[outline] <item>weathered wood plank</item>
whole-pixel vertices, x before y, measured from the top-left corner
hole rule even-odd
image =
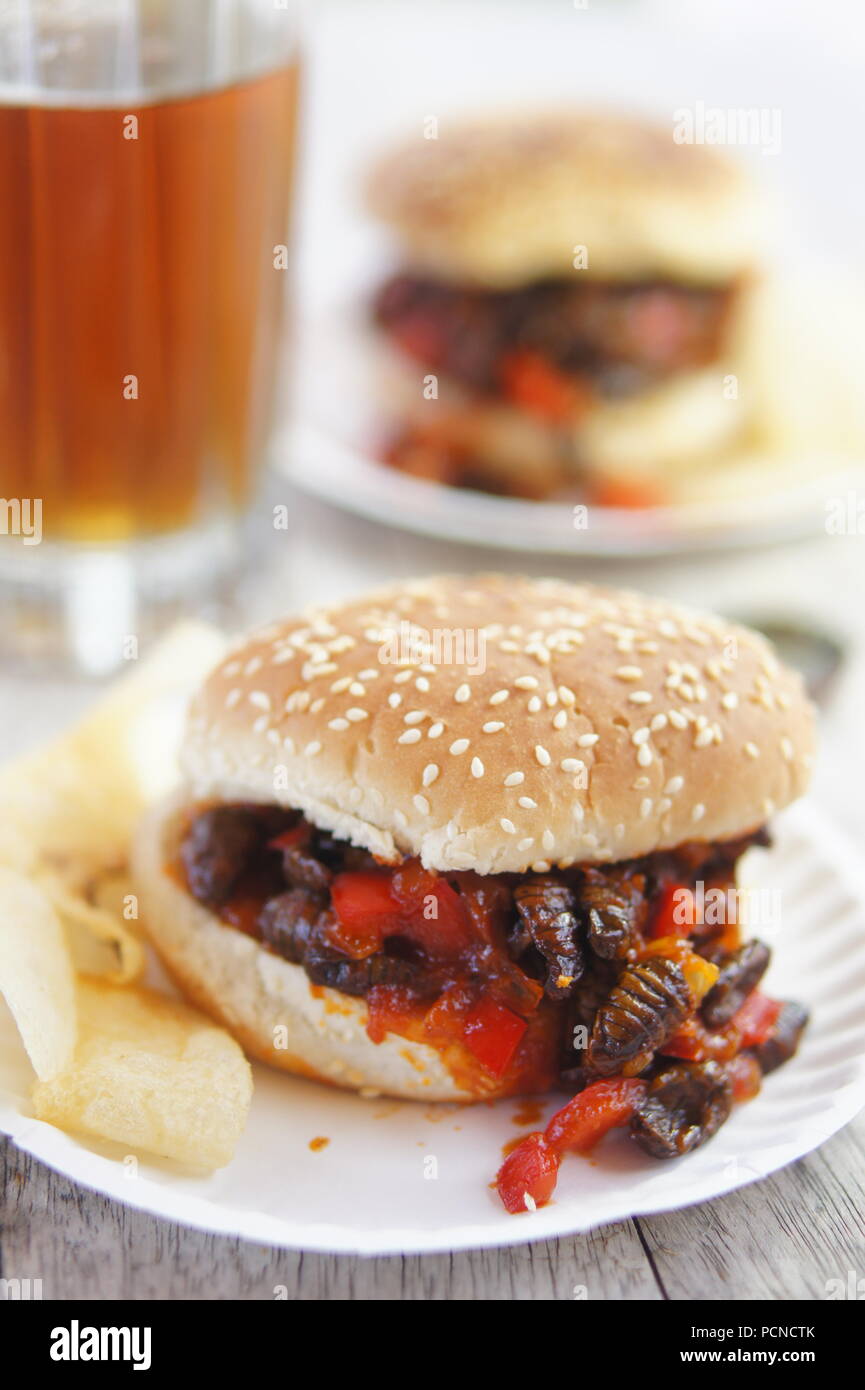
[[[768,1179],[723,1198],[681,1211],[640,1219],[639,1225],[666,1294],[673,1300],[735,1299],[781,1300],[826,1298],[826,1280],[846,1277],[851,1269],[859,1279],[865,1277],[865,1119],[860,1118],[813,1154]]]

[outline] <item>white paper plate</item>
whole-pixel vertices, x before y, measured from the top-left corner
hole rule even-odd
[[[711,1143],[685,1159],[663,1164],[643,1156],[621,1133],[608,1138],[592,1160],[566,1158],[553,1204],[533,1214],[509,1216],[488,1186],[501,1159],[501,1146],[520,1132],[514,1121],[519,1101],[465,1108],[361,1099],[258,1068],[250,1123],[231,1166],[203,1179],[142,1162],[134,1178],[119,1152],[99,1151],[27,1115],[30,1070],[9,1016],[0,1016],[0,1125],[18,1145],[71,1178],[143,1210],[205,1229],[308,1250],[361,1253],[424,1252],[502,1245],[573,1233],[636,1214],[674,1209],[733,1190],[784,1166],[828,1139],[865,1105],[865,896],[856,856],[813,809],[804,804],[779,818],[776,847],[755,866],[754,884],[782,892],[783,919],[778,929],[761,933],[776,949],[768,987],[777,996],[803,999],[814,1014],[799,1056],[768,1079],[759,1098],[739,1108]],[[331,1141],[321,1151],[310,1151],[309,1141],[320,1136]],[[558,1102],[549,1099],[543,1109],[550,1114]]]
[[[379,461],[376,455],[383,439],[401,417],[407,394],[407,365],[368,327],[364,306],[372,295],[372,287],[299,324],[294,387],[294,421],[278,432],[270,452],[274,468],[299,488],[347,511],[417,534],[522,552],[577,556],[642,556],[739,547],[797,538],[825,529],[828,503],[865,483],[865,463],[833,456],[819,457],[814,447],[796,457],[729,459],[724,466],[704,473],[692,485],[693,496],[668,505],[636,509],[592,505],[575,516],[578,498],[539,502],[450,487],[411,477]]]

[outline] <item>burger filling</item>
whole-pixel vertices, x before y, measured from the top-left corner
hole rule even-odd
[[[377,323],[401,349],[434,371],[441,371],[475,395],[509,403],[560,434],[561,452],[572,450],[574,429],[597,401],[636,395],[682,371],[693,371],[717,360],[721,356],[737,287],[690,287],[666,281],[627,283],[558,279],[499,292],[456,286],[407,273],[390,279],[379,293],[373,309]],[[455,411],[433,427],[410,427],[390,442],[386,460],[408,472],[459,485],[532,495],[563,485],[568,470],[543,468],[540,483],[518,478],[512,469],[497,473],[491,461],[477,457],[466,421]],[[658,498],[609,499],[633,504]]]
[[[458,1083],[472,1095],[541,1092],[559,1086],[577,1094],[551,1125],[559,1137],[543,1141],[552,1155],[567,1147],[587,1147],[612,1125],[629,1122],[635,1138],[649,1152],[666,1158],[685,1152],[715,1132],[736,1100],[755,1094],[762,1075],[793,1055],[808,1017],[798,1005],[776,1003],[758,990],[771,954],[763,942],[741,940],[735,909],[735,869],[740,855],[752,845],[769,843],[764,830],[729,842],[695,842],[628,861],[523,874],[434,873],[412,857],[389,867],[284,808],[232,804],[193,808],[181,839],[176,871],[191,896],[228,924],[254,937],[266,949],[305,969],[313,988],[328,988],[367,1000],[369,1035],[378,1043],[389,1033],[437,1047]],[[545,1157],[535,1148],[510,1157],[512,1192],[532,1195],[527,1176],[544,1169]]]

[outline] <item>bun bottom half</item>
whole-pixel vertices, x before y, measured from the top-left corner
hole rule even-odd
[[[434,1048],[390,1034],[375,1044],[366,1033],[368,1013],[365,1001],[311,983],[302,967],[269,952],[251,937],[227,925],[194,900],[165,869],[175,856],[182,808],[175,799],[154,808],[140,825],[133,844],[132,869],[143,925],[162,962],[187,999],[231,1032],[249,1056],[292,1074],[355,1091],[366,1090],[403,1099],[434,1101],[470,1101],[478,1098],[459,1087]]]

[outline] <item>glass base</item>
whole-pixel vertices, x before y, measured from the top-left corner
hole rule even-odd
[[[134,656],[172,621],[193,615],[221,621],[230,602],[243,550],[243,526],[235,519],[224,519],[187,531],[131,543],[85,547],[46,542],[28,547],[18,538],[0,537],[0,660],[4,674],[16,671],[64,671],[96,678],[107,675]]]

